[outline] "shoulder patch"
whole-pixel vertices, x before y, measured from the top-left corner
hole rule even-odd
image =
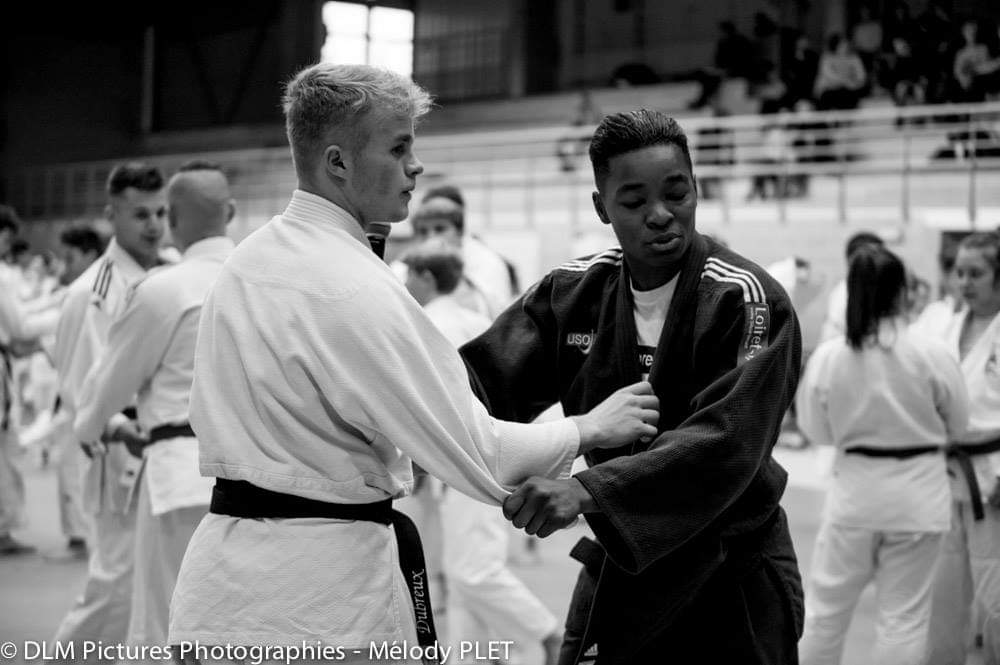
[[[585,272],[598,265],[602,264],[606,264],[614,266],[620,266],[622,261],[622,249],[615,247],[587,258],[571,260],[557,266],[556,270],[560,270],[572,272]]]
[[[745,305],[745,325],[744,334],[738,352],[737,365],[740,365],[752,359],[769,346],[770,320],[770,313],[769,306],[765,303],[750,303]]]
[[[744,332],[737,354],[737,365],[741,365],[755,357],[769,345],[770,327],[770,308],[767,302],[764,288],[757,276],[751,272],[715,257],[709,257],[706,262],[702,275],[703,279],[708,278],[714,281],[738,285],[741,289],[744,302]]]

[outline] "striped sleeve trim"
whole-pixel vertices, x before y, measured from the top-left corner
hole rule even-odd
[[[107,296],[112,274],[113,264],[109,259],[105,259],[96,274],[94,283],[92,287],[92,292],[96,294],[103,299]]]
[[[619,248],[613,248],[592,256],[588,259],[579,259],[568,261],[558,266],[556,269],[577,272],[584,272],[599,264],[606,264],[616,266],[621,265],[622,259],[622,250]]]
[[[710,257],[706,263],[701,277],[708,277],[718,281],[737,284],[742,288],[745,302],[766,303],[765,291],[758,278],[752,273],[744,269],[739,268],[714,257]]]

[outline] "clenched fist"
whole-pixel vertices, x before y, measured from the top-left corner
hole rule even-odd
[[[597,510],[595,500],[579,481],[574,478],[563,480],[555,480],[533,476],[510,495],[503,503],[503,514],[515,527],[524,529],[526,533],[544,538],[556,531],[573,525],[580,514]]]
[[[650,383],[643,381],[619,389],[585,415],[573,417],[580,432],[580,454],[586,453],[596,448],[614,448],[640,441],[649,442],[659,433],[656,426],[659,416],[659,403]]]

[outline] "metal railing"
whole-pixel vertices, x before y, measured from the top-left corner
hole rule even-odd
[[[771,207],[780,220],[794,219],[796,209],[820,207],[831,210],[837,219],[848,220],[853,207],[887,207],[899,221],[909,221],[916,206],[960,206],[973,224],[984,210],[1000,210],[1000,102],[970,105],[897,108],[865,108],[857,111],[743,116],[723,118],[693,117],[679,119],[689,138],[704,207],[714,207],[725,222],[731,221],[734,207],[748,204],[743,187],[752,195],[758,187],[764,199],[750,196],[750,205]],[[588,198],[593,186],[586,150],[594,126],[487,131],[420,136],[415,147],[427,169],[420,186],[447,181],[462,187],[477,225],[484,229],[533,228],[546,224],[568,224],[571,230],[592,217]],[[26,220],[66,221],[99,218],[104,206],[103,183],[116,160],[31,167],[8,175],[3,191]],[[151,157],[168,172],[195,156],[221,163],[231,174],[240,211],[238,237],[245,234],[282,209],[295,182],[288,148],[267,148]]]

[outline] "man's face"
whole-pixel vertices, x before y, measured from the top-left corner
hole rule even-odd
[[[407,116],[373,115],[365,120],[369,137],[366,143],[353,151],[349,158],[352,166],[349,185],[362,225],[374,222],[397,222],[407,218],[408,206],[417,176],[423,172],[423,166],[413,152],[413,120]]]
[[[697,194],[691,170],[681,150],[673,145],[655,145],[616,156],[610,160],[608,173],[601,191],[594,194],[594,203],[601,220],[611,225],[620,244],[637,287],[646,291],[666,283],[685,254],[694,235]]]
[[[78,277],[96,260],[97,256],[95,252],[84,252],[78,247],[62,244],[60,248],[60,257],[64,264],[64,269],[60,276],[60,283],[64,285],[70,284]]]
[[[109,218],[114,228],[116,242],[138,262],[145,265],[155,264],[160,243],[164,233],[167,208],[166,193],[164,189],[154,192],[146,192],[130,187],[112,199],[110,206]]]

